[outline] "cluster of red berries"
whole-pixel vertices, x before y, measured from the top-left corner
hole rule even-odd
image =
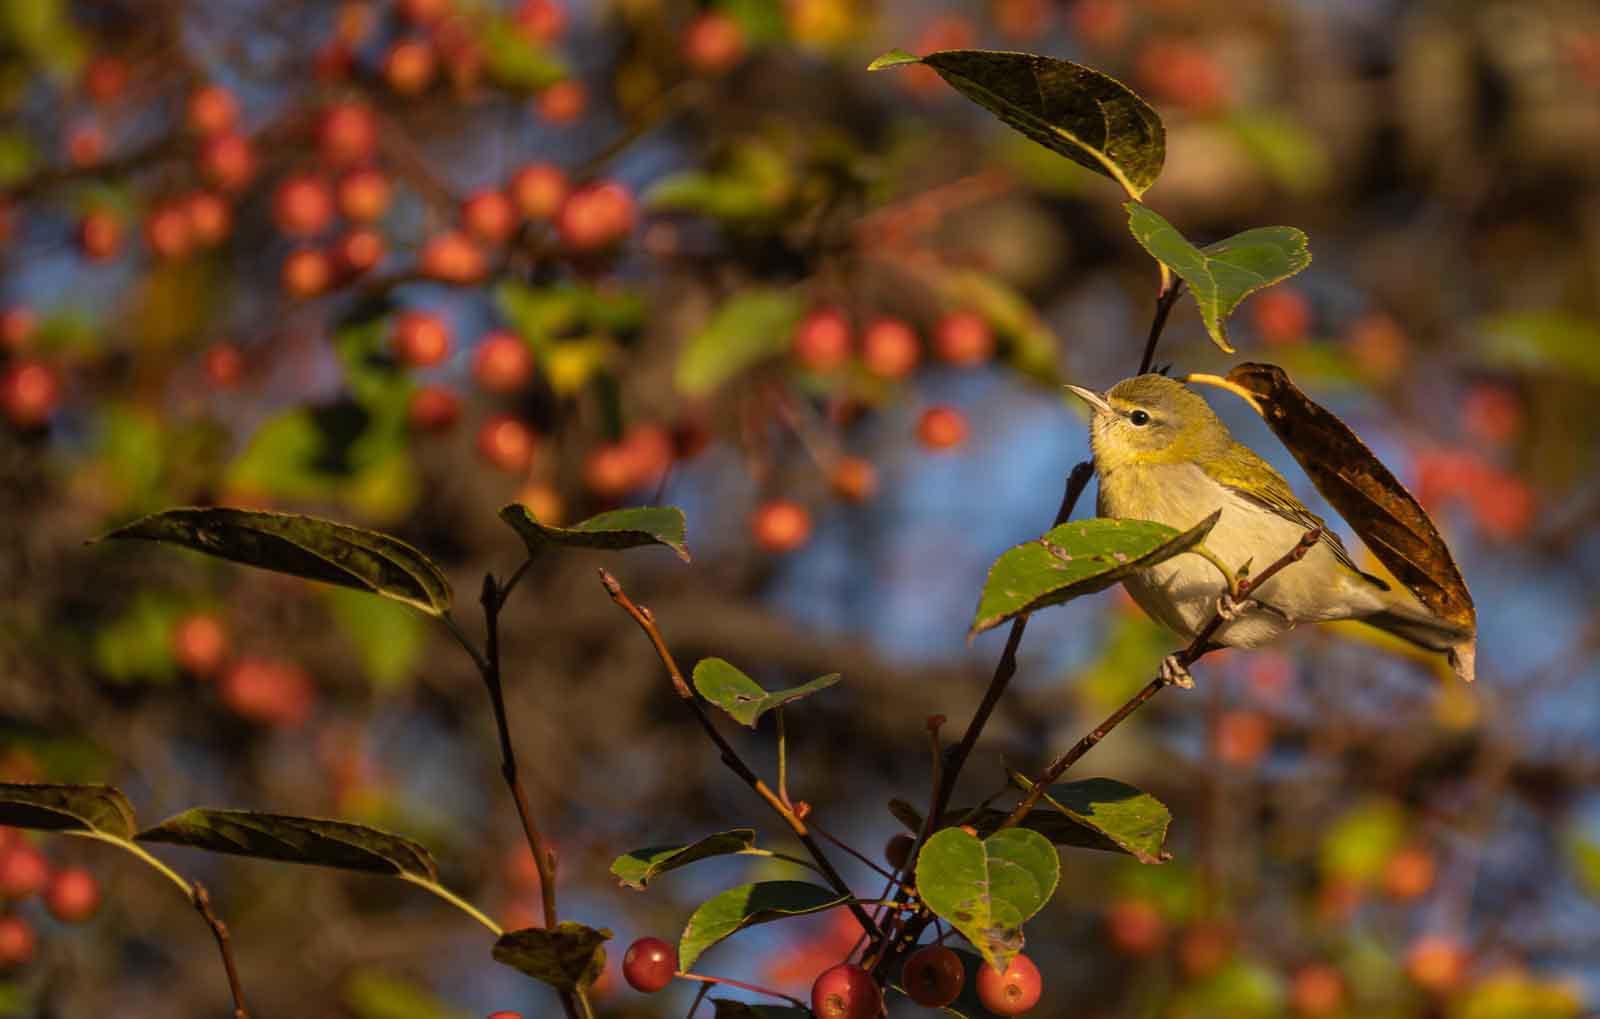
[[[43,852],[17,829],[0,827],[0,897],[6,904],[7,911],[0,914],[0,971],[10,970],[31,962],[37,950],[37,933],[27,919],[14,911],[18,904],[37,895],[41,897],[48,912],[59,922],[73,924],[85,922],[98,911],[101,899],[99,883],[89,871],[79,867],[53,868]]]
[[[218,697],[234,714],[256,724],[286,728],[299,726],[309,720],[317,698],[316,686],[310,674],[299,664],[285,659],[251,656],[232,657],[226,624],[214,613],[203,611],[186,614],[175,623],[171,637],[172,658],[185,673],[201,681],[215,680]]]

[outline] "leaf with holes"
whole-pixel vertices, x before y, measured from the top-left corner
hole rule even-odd
[[[707,949],[742,929],[752,926],[823,911],[845,904],[849,898],[822,886],[796,881],[769,881],[742,885],[723,892],[701,904],[690,917],[680,938],[679,955],[681,969],[687,972]]]
[[[186,846],[220,853],[402,877],[421,883],[436,884],[437,868],[427,848],[408,839],[365,826],[342,821],[234,810],[193,808],[137,834],[137,840]]]
[[[88,831],[124,839],[131,838],[136,830],[132,805],[119,790],[106,785],[66,784],[0,783],[0,826],[52,831]]]
[[[1298,229],[1280,226],[1248,230],[1203,248],[1196,247],[1158,214],[1136,201],[1125,204],[1130,216],[1130,231],[1147,252],[1185,280],[1199,307],[1204,324],[1213,341],[1226,353],[1235,351],[1228,341],[1225,322],[1245,296],[1284,280],[1306,268],[1312,262],[1306,235]]]
[[[441,571],[416,549],[390,536],[315,517],[220,507],[176,509],[153,514],[110,532],[101,539],[144,539],[180,545],[211,555],[260,568],[360,590],[397,600],[439,617],[451,607],[451,590]]]
[[[1132,574],[1190,550],[1202,542],[1221,514],[1218,510],[1184,533],[1157,522],[1128,519],[1095,518],[1062,524],[1035,540],[1015,547],[1002,554],[990,568],[969,635],[986,631],[1016,616],[1100,591]]]
[[[707,858],[752,852],[754,845],[756,830],[749,828],[736,828],[709,835],[689,844],[637,849],[616,858],[610,869],[623,886],[643,891],[651,879],[661,874]]]
[[[570,991],[591,986],[604,970],[606,958],[604,942],[612,938],[613,932],[607,928],[594,929],[578,923],[568,921],[558,923],[554,929],[536,928],[507,932],[496,941],[492,953],[494,959],[563,991]]]
[[[930,910],[957,928],[995,969],[1004,970],[1023,945],[1022,925],[1048,902],[1059,880],[1059,860],[1054,846],[1041,834],[1024,828],[1007,829],[982,840],[958,828],[946,828],[930,837],[917,857],[916,889]]]
[[[605,512],[566,528],[540,523],[525,505],[514,503],[500,509],[500,517],[520,535],[531,554],[550,544],[566,547],[618,550],[656,544],[671,548],[685,563],[691,560],[685,542],[686,522],[682,511],[674,507],[640,507]]]
[[[698,662],[693,671],[693,684],[700,695],[719,707],[741,724],[754,728],[762,714],[840,682],[840,674],[830,674],[784,690],[769,693],[743,672],[721,658],[710,658]]]
[[[1171,817],[1169,809],[1153,796],[1127,784],[1107,778],[1092,778],[1051,786],[1042,799],[1060,811],[1059,816],[1101,836],[1115,847],[1133,856],[1143,864],[1163,863],[1171,856],[1163,849]],[[1017,771],[1007,769],[1012,782],[1025,791],[1033,787],[1032,781]],[[1036,810],[1026,820],[1030,821],[1040,812]]]
[[[1069,61],[1023,53],[976,50],[948,50],[917,57],[899,50],[881,56],[868,67],[871,71],[920,63],[933,69],[962,94],[1032,140],[1120,184],[1132,198],[1138,199],[1158,178],[1165,159],[1165,130],[1158,114],[1130,88],[1103,73]]]

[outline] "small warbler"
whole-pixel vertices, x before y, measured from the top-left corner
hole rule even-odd
[[[1408,590],[1360,570],[1337,536],[1296,497],[1288,483],[1272,466],[1233,437],[1205,400],[1179,382],[1155,373],[1123,380],[1103,395],[1077,386],[1066,387],[1092,407],[1091,446],[1099,482],[1098,511],[1102,516],[1151,520],[1186,531],[1220,508],[1222,514],[1202,545],[1231,572],[1264,569],[1291,550],[1310,529],[1321,528],[1320,540],[1301,561],[1284,569],[1236,605],[1219,566],[1198,554],[1184,553],[1128,577],[1123,584],[1134,600],[1153,618],[1190,640],[1220,611],[1225,621],[1210,638],[1213,644],[1249,648],[1271,641],[1298,623],[1359,619],[1429,650],[1446,651],[1462,638],[1461,631],[1430,613]],[[1188,686],[1190,680],[1175,655],[1162,665],[1167,680]]]

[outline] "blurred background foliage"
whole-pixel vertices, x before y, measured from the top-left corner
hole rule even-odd
[[[653,655],[593,579],[604,561],[655,611],[681,659],[717,654],[774,683],[843,671],[844,683],[790,711],[794,787],[826,829],[874,854],[896,827],[885,801],[926,796],[925,715],[965,722],[988,678],[1000,638],[962,639],[986,566],[1001,549],[1043,531],[1086,435],[1055,383],[1108,386],[1135,367],[1156,290],[1154,266],[1128,235],[1116,188],[1006,130],[921,68],[868,76],[864,64],[888,48],[1014,47],[1079,60],[1121,78],[1156,103],[1168,125],[1168,168],[1146,199],[1196,241],[1276,222],[1306,229],[1316,260],[1304,274],[1245,303],[1233,335],[1243,358],[1275,361],[1352,423],[1441,520],[1480,604],[1480,682],[1469,690],[1351,626],[1206,660],[1197,689],[1157,701],[1076,769],[1139,783],[1173,808],[1172,861],[1158,867],[1069,850],[1059,898],[1028,928],[1049,1015],[1571,1017],[1600,996],[1600,696],[1595,685],[1600,315],[1600,8],[1574,0],[1197,3],[1193,0],[995,0],[937,4],[852,0],[0,1],[0,496],[5,505],[0,673],[0,778],[119,783],[149,819],[198,804],[342,817],[393,828],[433,847],[451,883],[511,927],[534,921],[538,882],[498,783],[491,724],[472,665],[424,619],[392,603],[153,549],[84,547],[84,539],[157,507],[217,502],[315,512],[396,532],[444,563],[463,593],[522,554],[494,510],[518,499],[547,521],[660,499],[686,508],[693,567],[662,553],[541,556],[506,612],[508,698],[536,809],[561,850],[564,915],[670,940],[695,901],[763,867],[712,861],[637,895],[605,874],[615,854],[752,821],[782,840],[673,703]],[[212,886],[260,1015],[449,1017],[555,1007],[544,989],[487,961],[484,932],[402,885],[177,851],[169,855]],[[7,835],[0,867],[4,1015],[223,1015],[228,998],[206,931],[162,881],[93,847]],[[1174,642],[1114,594],[1040,616],[1023,646],[1021,675],[966,776],[974,796],[1074,739],[1146,680]],[[747,933],[701,968],[799,991],[857,939],[842,912]],[[92,922],[67,928],[26,896],[44,850],[47,868],[89,867],[105,896]],[[1187,371],[1227,369],[1185,301],[1158,358]],[[643,999],[608,977],[605,1015],[680,1015],[688,992]],[[1234,430],[1311,491],[1259,421],[1214,395]],[[771,722],[741,742],[768,754]]]

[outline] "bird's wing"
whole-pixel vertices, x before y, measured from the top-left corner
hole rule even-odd
[[[1384,591],[1391,589],[1386,581],[1361,569],[1344,546],[1337,534],[1301,503],[1286,480],[1267,462],[1245,445],[1235,442],[1227,455],[1206,468],[1215,480],[1236,494],[1260,505],[1264,508],[1307,529],[1321,528],[1321,544],[1326,545],[1340,563]]]

